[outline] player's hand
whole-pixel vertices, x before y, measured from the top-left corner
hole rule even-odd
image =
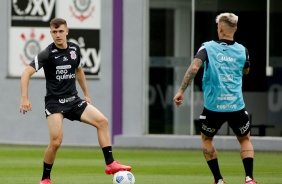
[[[32,110],[32,107],[30,102],[28,98],[21,97],[23,98],[21,98],[20,107],[20,113],[24,113],[23,114],[27,113],[27,112]]]
[[[180,106],[182,103],[184,96],[183,98],[183,93],[182,92],[178,92],[173,99],[174,102],[176,106]]]
[[[84,100],[88,103],[91,104],[91,100],[90,97],[86,96],[85,96]]]

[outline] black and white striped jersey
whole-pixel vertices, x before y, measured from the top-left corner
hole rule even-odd
[[[76,87],[76,76],[75,69],[82,66],[81,61],[81,57],[80,50],[79,46],[72,42],[68,42],[68,47],[65,49],[60,49],[56,47],[54,43],[52,43],[37,55],[34,59],[29,65],[37,71],[43,67],[45,75],[46,81],[46,98],[53,98],[66,97],[71,95],[75,95],[78,93]]]

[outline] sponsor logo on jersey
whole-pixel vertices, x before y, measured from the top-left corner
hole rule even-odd
[[[61,98],[60,97],[59,102],[63,104],[64,103],[66,103],[74,101],[76,97],[74,96],[66,98]]]
[[[220,62],[225,62],[223,61],[230,62],[236,62],[236,59],[228,56],[223,55],[225,54],[219,53],[217,55],[217,61]]]
[[[217,105],[216,108],[219,109],[236,109],[237,107],[237,105],[235,104],[227,105],[229,104],[225,105]]]
[[[228,85],[226,86],[218,86],[218,88],[225,88],[234,89],[236,87],[232,85]]]
[[[227,81],[233,81],[234,75],[232,74],[219,74],[219,80],[222,81],[226,82]]]
[[[238,98],[232,94],[221,94],[218,98],[217,96],[217,100],[226,101],[236,100]]]
[[[74,17],[82,22],[92,16],[92,15],[95,10],[95,6],[93,4],[91,7],[91,0],[82,0],[84,1],[78,0],[74,0],[73,2],[73,6],[70,6],[70,10],[72,14]]]
[[[222,65],[218,64],[215,64],[216,67],[221,69],[224,70],[236,70],[236,68]]]
[[[71,65],[63,65],[61,66],[56,66],[57,71],[58,70],[69,69],[71,68]]]
[[[71,79],[75,78],[75,74],[72,74],[68,72],[68,69],[72,68],[71,67],[71,65],[64,65],[60,66],[57,66],[56,69],[56,79],[60,81],[63,80],[67,79]]]

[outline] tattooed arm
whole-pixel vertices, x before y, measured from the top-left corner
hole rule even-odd
[[[198,71],[202,64],[202,60],[198,58],[195,58],[187,70],[183,79],[182,84],[179,90],[179,92],[180,90],[183,94],[184,92],[188,86],[188,84],[189,86],[195,77]]]
[[[195,77],[198,71],[202,64],[203,63],[201,59],[195,57],[193,61],[187,70],[184,77],[182,81],[181,87],[179,88],[178,92],[175,96],[173,100],[177,106],[181,105],[183,100],[183,94],[186,89],[191,83]]]

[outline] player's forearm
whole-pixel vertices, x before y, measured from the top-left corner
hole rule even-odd
[[[88,87],[87,88],[86,78],[84,74],[84,72],[77,72],[77,80],[85,96],[89,96]]]
[[[24,71],[21,77],[21,94],[22,98],[28,98],[28,94],[29,78],[30,78],[29,74],[25,71]]]
[[[179,88],[179,92],[185,93],[184,92],[189,85],[191,84],[195,77],[198,71],[202,64],[202,60],[197,58],[195,58],[187,70],[182,81],[181,87]]]
[[[89,94],[86,82],[81,82],[80,85],[82,90],[84,94],[84,95],[89,97]]]
[[[22,98],[28,98],[28,89],[30,77],[35,73],[35,69],[33,67],[29,66],[28,65],[22,74],[21,79],[21,90]]]

